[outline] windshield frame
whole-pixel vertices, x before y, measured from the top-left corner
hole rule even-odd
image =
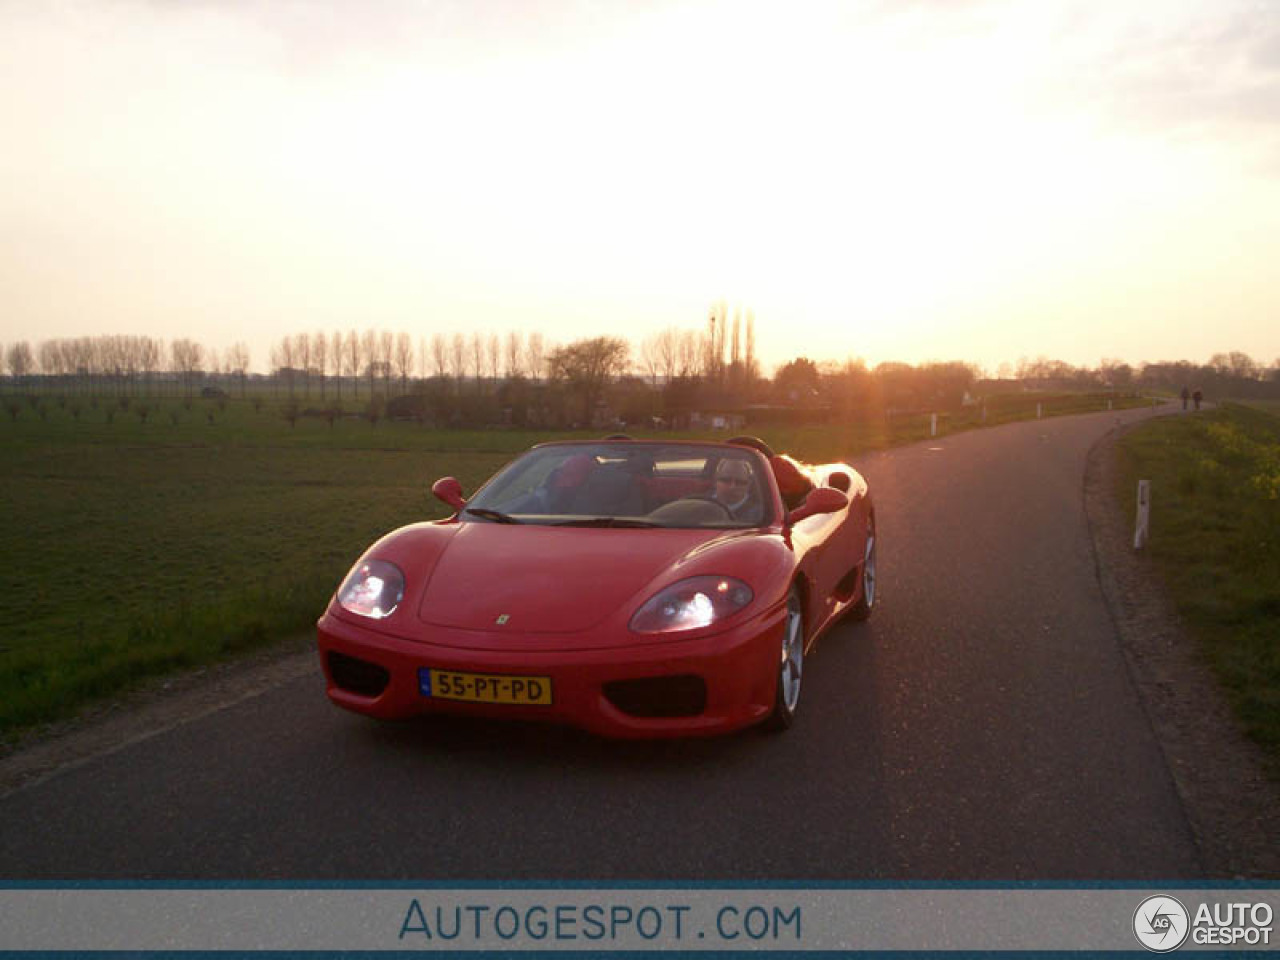
[[[541,443],[506,464],[475,492],[458,518],[464,522],[573,527],[580,529],[634,529],[641,534],[650,529],[742,530],[768,527],[777,523],[778,497],[768,458],[753,448],[710,441],[624,440],[584,440]],[[721,460],[740,460],[750,468],[747,497],[736,515],[714,502],[714,475]],[[504,515],[503,521],[467,512],[470,508]],[[597,494],[606,487],[605,495],[592,497],[584,488],[593,484]],[[627,501],[625,506],[611,506],[613,494]]]

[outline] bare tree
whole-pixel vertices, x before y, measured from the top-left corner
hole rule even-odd
[[[450,363],[452,372],[455,379],[456,389],[460,393],[465,376],[466,360],[466,346],[464,336],[460,333],[455,333],[452,338],[450,356]]]
[[[91,338],[81,337],[70,342],[69,347],[72,354],[72,368],[86,389],[91,387],[94,373],[95,353],[92,347]]]
[[[352,328],[346,335],[343,348],[343,362],[344,370],[351,379],[353,395],[358,398],[358,389],[361,353],[361,346],[360,339],[356,331]]]
[[[119,369],[128,390],[132,394],[139,369],[139,338],[135,336],[126,336],[118,338],[118,353]],[[217,353],[212,348],[209,352],[209,359],[206,365],[216,369]]]
[[[302,374],[303,384],[303,397],[309,396],[309,386],[311,362],[311,339],[307,333],[299,333],[293,336],[293,354],[295,364]]]
[[[703,348],[697,333],[692,330],[686,330],[681,332],[679,340],[679,352],[678,375],[682,377],[692,377],[698,375],[703,352]]]
[[[732,341],[730,347],[730,361],[729,368],[731,380],[735,390],[743,379],[743,372],[740,349],[741,321],[741,312],[740,308],[735,307],[732,325]]]
[[[45,341],[40,343],[37,352],[40,368],[46,376],[60,377],[62,375],[61,354],[56,341]]]
[[[331,359],[331,365],[335,378],[335,386],[337,398],[341,401],[341,390],[344,364],[343,359],[343,338],[341,332],[335,331],[331,334],[329,350]]]
[[[207,348],[202,365],[206,378],[212,377],[216,380],[217,376],[221,371],[221,358],[217,348]],[[122,368],[126,381],[131,376],[126,362],[125,366]]]
[[[88,347],[91,359],[89,365],[98,384],[98,389],[105,390],[108,384],[108,379],[111,372],[111,360],[110,351],[105,338],[88,338]],[[172,366],[177,370],[176,364]]]
[[[654,346],[658,367],[665,381],[669,383],[677,376],[679,368],[681,331],[677,328],[669,326],[654,335]]]
[[[311,358],[319,377],[320,393],[321,399],[325,399],[325,379],[329,364],[328,339],[324,332],[318,331],[312,335],[311,346]]]
[[[371,399],[374,393],[374,384],[378,352],[377,335],[374,330],[366,330],[360,339],[360,362],[366,372],[369,382],[369,391]]]
[[[407,332],[400,332],[396,337],[394,347],[394,361],[396,372],[401,381],[401,393],[407,392],[407,380],[412,366],[414,354],[411,337]]]
[[[529,373],[535,384],[540,380],[545,371],[546,359],[544,339],[541,331],[534,331],[528,336],[526,351]]]
[[[725,345],[727,340],[728,312],[727,304],[723,300],[713,307],[709,320],[706,359],[704,373],[707,379],[717,383],[723,382],[725,369]]]
[[[118,391],[122,376],[122,367],[120,345],[121,338],[113,336],[96,337],[96,343],[100,358],[103,371],[106,376],[108,389],[115,387]]]
[[[236,342],[230,349],[228,355],[228,363],[230,370],[240,381],[242,400],[246,393],[247,372],[250,361],[249,347],[243,342]]]
[[[659,343],[660,334],[654,333],[641,340],[639,352],[639,361],[642,372],[649,376],[651,384],[656,390],[658,376],[661,369],[661,353]]]
[[[500,371],[501,349],[501,343],[498,334],[490,332],[487,342],[487,351],[488,369],[490,378],[496,386]]]
[[[521,332],[517,330],[508,331],[506,342],[506,375],[508,379],[520,378],[523,374],[523,340]]]
[[[1222,376],[1238,379],[1257,380],[1262,378],[1265,372],[1265,368],[1250,356],[1242,351],[1232,351],[1228,354],[1219,353],[1212,356],[1208,365]]]
[[[135,379],[141,374],[145,379],[149,379],[149,365],[148,355],[152,350],[150,337],[139,336],[130,338],[128,367],[131,379]]]
[[[278,380],[282,377],[287,382],[290,399],[294,397],[295,385],[296,357],[294,350],[295,346],[294,337],[286,336],[281,339],[272,356],[272,363]]]
[[[431,351],[434,375],[444,382],[448,375],[448,349],[446,340],[443,333],[438,332],[432,335],[431,344]]]
[[[131,391],[136,380],[140,367],[140,338],[135,336],[121,337],[121,363],[123,372]],[[210,355],[216,357],[216,352],[211,350]]]
[[[9,346],[5,358],[10,373],[16,382],[20,382],[34,371],[34,360],[30,344],[24,340]]]
[[[118,338],[107,336],[97,338],[97,343],[100,354],[103,371],[107,378],[108,388],[118,387],[122,369],[120,363],[118,345]]]
[[[1104,385],[1119,388],[1128,388],[1133,380],[1133,369],[1122,360],[1113,358],[1103,358],[1099,365],[1098,373]]]
[[[70,340],[58,340],[53,342],[57,358],[58,368],[62,376],[69,378],[70,384],[74,384],[73,378],[76,372],[73,362],[73,353]],[[4,354],[0,350],[0,360]]]
[[[380,331],[377,340],[377,362],[384,381],[383,387],[384,395],[390,396],[390,382],[392,374],[392,363],[394,351],[394,335],[389,331]]]
[[[280,372],[284,367],[284,360],[281,345],[277,343],[272,345],[269,352],[269,378],[275,381],[277,398],[280,394],[280,387],[281,379]],[[260,402],[260,398],[255,403],[255,410],[257,410]]]
[[[473,331],[470,342],[470,360],[472,372],[476,382],[477,392],[483,392],[484,354],[484,340],[479,331]]]
[[[183,338],[174,341],[171,345],[171,359],[174,369],[181,374],[187,388],[187,395],[190,396],[194,383],[196,372],[200,370],[204,351],[201,345],[192,340]]]

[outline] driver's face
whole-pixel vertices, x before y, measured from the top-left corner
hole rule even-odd
[[[749,478],[746,465],[731,461],[720,468],[715,478],[715,492],[718,500],[729,502],[741,501],[746,494]]]

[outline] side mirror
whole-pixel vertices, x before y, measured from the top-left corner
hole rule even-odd
[[[803,503],[787,514],[787,525],[791,526],[811,516],[837,512],[846,508],[849,504],[849,499],[844,493],[836,489],[828,487],[820,487],[811,491]]]
[[[461,510],[465,506],[466,502],[462,495],[462,487],[458,480],[451,476],[439,479],[433,484],[431,491],[434,496],[457,511]]]

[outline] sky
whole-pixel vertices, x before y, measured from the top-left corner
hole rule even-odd
[[[415,336],[541,331],[550,345],[608,333],[638,341],[669,326],[702,330],[713,303],[755,315],[757,353],[766,371],[788,360],[970,361],[988,370],[1042,356],[1078,365],[1188,359],[1239,349],[1267,365],[1280,358],[1280,0],[882,0],[780,3],[745,0],[368,0],[345,2],[202,0],[0,0],[0,345],[106,333],[194,339],[218,351],[244,341],[255,369],[266,370],[272,343],[297,332],[379,328]]]

